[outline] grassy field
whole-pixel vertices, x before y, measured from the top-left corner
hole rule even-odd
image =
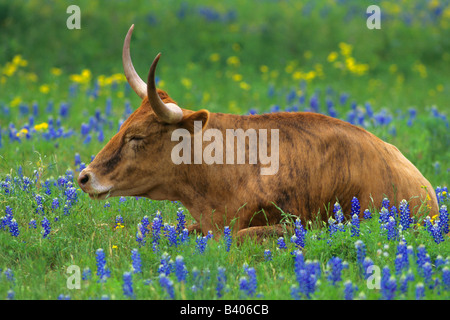
[[[0,1],[0,255],[0,299],[409,299],[450,299],[450,241],[445,229],[449,198],[447,189],[450,171],[449,99],[450,49],[450,6],[448,1],[383,1],[379,4],[382,13],[381,30],[369,30],[366,26],[368,2],[342,0],[296,1],[179,1],[76,1],[81,11],[81,30],[68,30],[66,4],[59,1]],[[75,180],[79,172],[117,131],[120,125],[140,103],[122,73],[121,50],[125,33],[134,22],[135,28],[130,49],[136,69],[144,79],[155,54],[163,52],[158,69],[158,86],[168,92],[183,108],[240,114],[288,111],[314,111],[342,119],[365,128],[384,140],[397,146],[429,180],[440,198],[441,214],[429,221],[415,219],[407,229],[399,203],[389,203],[388,212],[395,206],[399,211],[398,215],[374,212],[359,225],[351,221],[327,225],[318,220],[296,228],[297,241],[286,234],[284,249],[279,239],[269,239],[259,244],[249,241],[238,246],[233,238],[222,237],[217,241],[195,235],[183,235],[183,228],[192,222],[188,211],[179,203],[138,198],[114,198],[95,202],[80,190]],[[338,222],[339,215],[330,214]]]

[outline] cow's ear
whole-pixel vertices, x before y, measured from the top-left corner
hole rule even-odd
[[[208,122],[209,118],[209,111],[204,109],[184,116],[183,118],[179,124],[179,126],[186,129],[193,135],[195,130],[200,130],[200,124],[201,126],[201,130],[203,130],[206,126]]]

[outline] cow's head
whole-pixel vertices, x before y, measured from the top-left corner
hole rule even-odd
[[[122,59],[125,74],[128,82],[133,90],[143,99],[140,106],[122,125],[119,131],[96,156],[92,163],[79,174],[78,183],[83,191],[87,193],[92,197],[101,199],[110,196],[146,196],[157,200],[170,198],[171,183],[176,179],[175,166],[171,159],[171,149],[174,143],[171,139],[172,132],[179,128],[184,128],[193,133],[194,121],[201,121],[204,127],[209,119],[209,111],[201,110],[196,112],[180,108],[164,91],[156,89],[154,77],[156,68],[160,55],[159,53],[151,65],[146,84],[138,75],[133,66],[130,55],[130,40],[134,25],[132,25],[128,32],[124,42]]]

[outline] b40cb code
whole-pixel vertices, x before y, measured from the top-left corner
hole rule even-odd
[[[224,312],[225,315],[235,314],[238,315],[265,315],[269,313],[269,309],[268,305],[225,305]]]

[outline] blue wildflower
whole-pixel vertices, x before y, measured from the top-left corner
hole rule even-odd
[[[189,241],[189,233],[187,228],[186,228],[184,229],[183,230],[180,238],[180,242],[181,244],[186,243]]]
[[[84,268],[84,269],[82,273],[82,280],[90,280],[92,277],[92,272],[90,268],[88,267]]]
[[[169,279],[166,275],[162,273],[159,277],[159,282],[161,286],[166,292],[168,295],[170,299],[175,299],[175,294],[173,281]]]
[[[356,214],[359,218],[360,210],[360,205],[359,200],[355,197],[353,197],[351,201],[351,216],[355,215]]]
[[[217,284],[216,289],[217,297],[220,298],[223,296],[224,290],[226,284],[227,278],[225,273],[226,269],[223,267],[218,267]]]
[[[166,252],[164,252],[161,257],[160,262],[160,264],[158,268],[158,273],[163,274],[167,276],[171,273],[172,267],[171,259],[170,255]]]
[[[58,198],[54,198],[52,201],[52,205],[51,206],[53,211],[58,209],[59,207],[59,200]]]
[[[406,230],[406,229],[410,228],[410,224],[413,222],[410,216],[410,211],[408,202],[406,200],[402,200],[400,203],[399,209],[400,213],[400,225],[402,226],[402,230]]]
[[[51,228],[49,220],[48,221],[47,217],[44,217],[41,223],[41,224],[43,228],[43,238],[45,239],[50,234],[51,230]]]
[[[181,234],[183,230],[184,230],[186,225],[186,221],[184,213],[184,210],[181,208],[179,208],[177,212],[177,221],[178,221],[176,229],[177,234]]]
[[[267,248],[264,252],[264,257],[265,261],[272,261],[272,252],[268,249]]]
[[[434,223],[431,228],[431,233],[436,244],[438,244],[444,241],[439,221],[438,221]]]
[[[450,270],[446,265],[442,270],[442,284],[444,288],[446,291],[450,291]]]
[[[388,223],[386,225],[387,235],[387,239],[390,240],[398,240],[399,235],[396,223],[396,220],[391,216],[390,215]]]
[[[399,288],[402,293],[406,293],[408,290],[408,283],[414,281],[414,274],[411,272],[413,271],[407,271],[409,272],[405,275],[402,275],[400,279],[400,288]]]
[[[446,205],[442,205],[439,210],[439,225],[441,230],[443,234],[445,234],[449,233],[449,217],[447,207]]]
[[[415,299],[418,300],[422,300],[424,298],[425,294],[425,288],[423,283],[418,283],[416,284]]]
[[[178,281],[181,282],[186,282],[186,277],[188,273],[188,272],[185,265],[183,257],[180,255],[176,257],[175,262],[175,276],[176,276]]]
[[[368,220],[372,218],[372,216],[371,212],[367,209],[366,208],[363,214],[363,218],[366,220]]]
[[[381,207],[386,209],[389,210],[390,202],[388,198],[383,198],[381,205]]]
[[[96,252],[96,261],[97,271],[96,273],[99,278],[98,282],[105,282],[110,276],[110,271],[106,266],[106,261],[105,254],[103,250],[104,249],[99,248]]]
[[[196,240],[196,248],[200,254],[203,254],[206,248],[207,242],[207,238],[204,236],[198,236]]]
[[[359,218],[357,214],[353,214],[351,222],[351,237],[356,236],[354,237],[359,237],[360,235],[360,223]]]
[[[229,252],[232,242],[231,229],[227,226],[225,226],[224,229],[224,237],[226,252]]]
[[[359,266],[362,271],[363,268],[363,263],[366,256],[366,247],[362,240],[357,240],[355,243],[355,247],[357,251],[357,261]]]
[[[287,249],[286,242],[285,244],[285,239],[283,237],[279,237],[277,241],[278,248],[281,249]]]
[[[334,205],[333,212],[336,220],[338,224],[343,223],[344,221],[344,215],[341,207],[339,203],[337,201]]]
[[[141,258],[140,254],[137,249],[133,249],[131,252],[132,263],[132,267],[133,273],[140,273],[142,272],[141,267],[142,265]]]
[[[382,299],[387,300],[391,300],[395,297],[395,293],[397,288],[396,279],[392,276],[391,276],[389,267],[385,266],[382,271],[382,276],[380,285],[381,287],[381,291]]]
[[[327,266],[329,269],[328,276],[328,280],[335,286],[337,282],[341,281],[341,273],[344,268],[344,265],[339,257],[333,257],[328,261]]]
[[[18,237],[20,232],[19,231],[18,224],[16,220],[14,219],[12,219],[10,224],[9,225],[10,234],[15,237]]]
[[[135,298],[134,289],[133,291],[132,274],[129,272],[124,272],[123,277],[123,292],[125,296],[131,298]]]
[[[33,228],[35,229],[37,228],[37,224],[35,220],[36,219],[31,219],[29,223],[29,228]]]
[[[363,263],[362,262],[363,268],[363,272],[365,279],[368,279],[371,274],[371,270],[373,265],[374,267],[374,263],[370,257],[365,257]]]
[[[140,223],[137,225],[136,238],[137,243],[138,241],[139,247],[144,246],[146,242],[145,237],[145,232],[143,227],[141,223]]]
[[[356,285],[353,285],[352,281],[348,280],[344,283],[344,299],[347,300],[353,300],[354,296],[354,293],[357,289]]]

